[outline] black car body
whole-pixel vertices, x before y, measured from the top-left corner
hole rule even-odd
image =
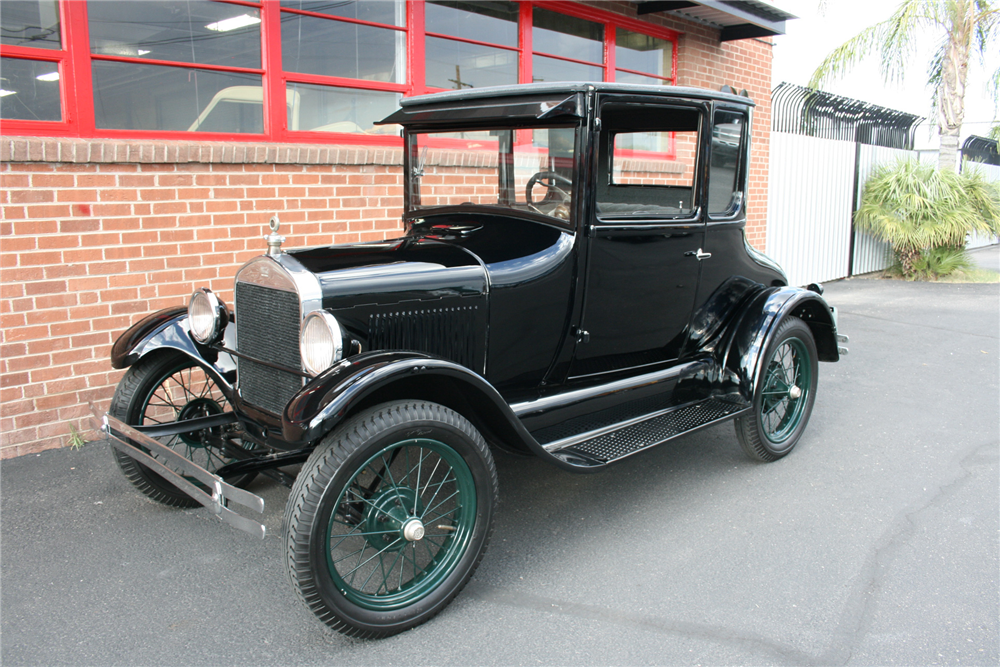
[[[539,457],[568,470],[590,472],[679,435],[732,418],[746,453],[763,461],[786,455],[800,438],[816,395],[816,361],[835,361],[846,351],[820,287],[791,288],[780,268],[747,244],[745,227],[752,102],[745,97],[696,89],[615,84],[536,84],[445,93],[403,100],[401,110],[384,121],[404,127],[405,235],[395,240],[284,251],[274,223],[267,253],[248,262],[236,275],[234,313],[207,290],[196,292],[188,309],[163,310],[134,325],[114,346],[112,363],[137,372],[123,380],[105,422],[124,472],[144,493],[169,504],[200,502],[243,529],[262,533],[262,527],[230,511],[227,500],[262,509],[262,501],[237,487],[260,471],[292,484],[284,466],[306,462],[290,496],[285,525],[290,577],[303,599],[328,624],[351,634],[380,637],[414,626],[443,608],[471,576],[488,542],[497,488],[488,446]],[[432,457],[451,471],[455,497],[470,500],[442,520],[440,543],[431,539],[433,497],[419,479]],[[355,570],[338,570],[333,537],[341,523],[360,554]],[[192,398],[176,400],[168,385],[185,382]],[[171,396],[158,418],[153,412],[159,395]],[[398,584],[388,575],[402,558]]]

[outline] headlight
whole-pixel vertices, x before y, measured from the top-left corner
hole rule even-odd
[[[200,288],[191,295],[188,306],[188,320],[191,334],[198,343],[209,344],[219,341],[229,321],[228,309],[208,288]]]
[[[311,375],[318,375],[341,359],[343,355],[343,338],[339,324],[335,318],[327,312],[321,310],[310,313],[304,320],[300,336],[300,352],[304,369]]]

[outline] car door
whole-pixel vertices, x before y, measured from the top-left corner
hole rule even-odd
[[[584,223],[588,241],[582,314],[575,332],[577,341],[569,379],[661,365],[681,356],[697,290],[704,224],[700,203],[703,184],[699,172],[707,106],[699,104],[665,104],[652,100],[618,100],[606,97],[600,109],[600,130],[597,141],[594,195],[591,218]]]

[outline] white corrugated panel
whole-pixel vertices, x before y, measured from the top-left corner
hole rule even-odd
[[[852,274],[857,275],[886,269],[892,264],[893,258],[889,244],[875,239],[865,232],[858,230],[855,232]],[[862,194],[865,182],[877,167],[905,159],[912,159],[919,156],[916,151],[868,145],[861,145],[858,155],[858,205]]]
[[[775,132],[771,137],[768,211],[767,254],[784,268],[792,286],[841,278],[848,276],[851,226],[851,206],[854,184],[855,143]]]
[[[1000,166],[966,161],[963,167],[964,170],[975,169],[981,172],[991,181],[1000,183]],[[966,247],[970,249],[996,244],[1000,242],[1000,238],[994,235],[983,235],[975,234],[970,234]]]

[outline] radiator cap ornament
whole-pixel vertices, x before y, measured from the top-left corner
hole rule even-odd
[[[263,237],[267,244],[267,249],[266,254],[269,256],[276,256],[282,254],[281,245],[286,239],[277,233],[280,226],[277,215],[271,217],[269,223],[269,227],[272,232],[268,235]]]

